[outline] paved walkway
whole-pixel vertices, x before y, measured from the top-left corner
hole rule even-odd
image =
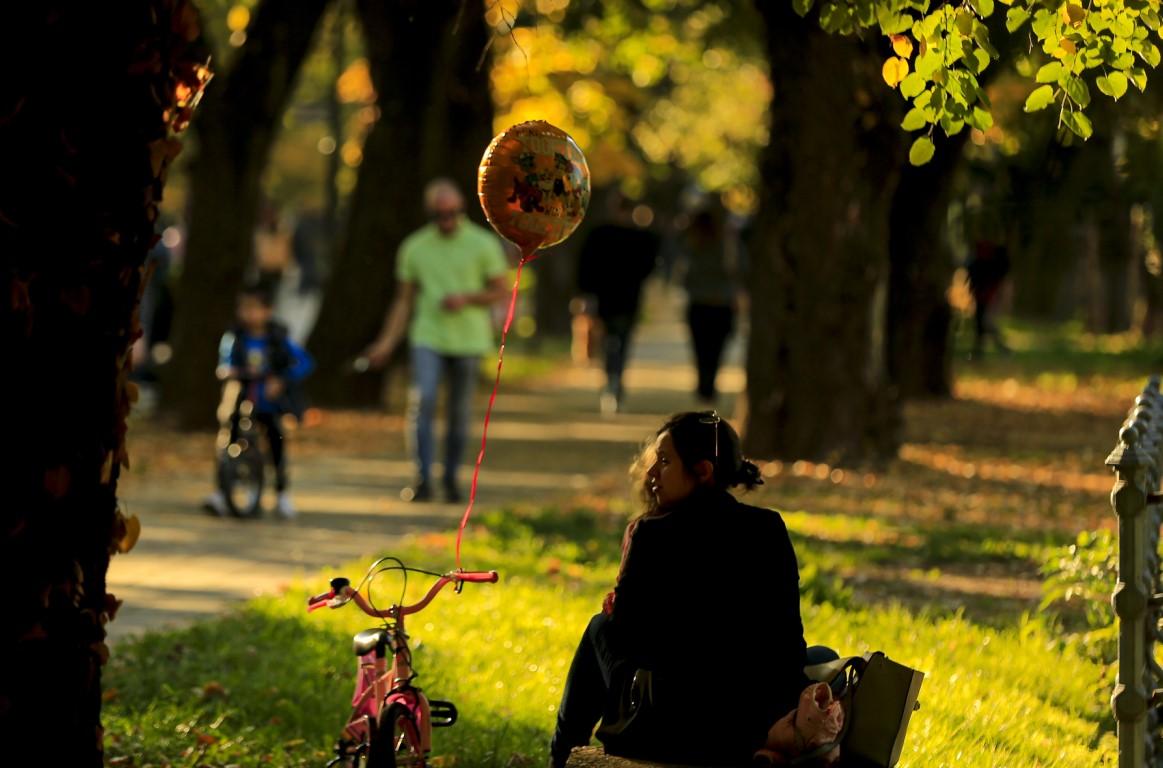
[[[370,434],[352,434],[351,440],[384,446],[381,452],[356,451],[296,462],[292,451],[294,496],[299,515],[294,521],[213,519],[198,509],[211,475],[211,457],[185,471],[152,477],[149,472],[128,472],[121,485],[121,497],[144,524],[142,538],[132,553],[112,559],[108,588],[126,603],[109,629],[112,639],[213,615],[245,598],[271,591],[299,577],[313,577],[320,569],[387,551],[400,536],[421,531],[452,531],[463,512],[463,505],[405,503],[398,493],[413,477],[401,430],[395,428]],[[626,380],[628,392],[625,412],[609,419],[598,415],[597,394],[604,379],[598,369],[564,367],[543,381],[508,387],[503,379],[489,431],[488,453],[480,478],[477,509],[519,501],[547,501],[593,486],[598,478],[623,471],[643,439],[660,423],[660,415],[694,407],[694,376],[678,292],[655,285],[648,292],[646,321],[639,330]],[[724,393],[722,412],[728,414],[743,383],[739,345],[735,343],[718,381]],[[478,391],[473,460],[488,391],[483,385]],[[465,486],[472,467],[462,470]]]

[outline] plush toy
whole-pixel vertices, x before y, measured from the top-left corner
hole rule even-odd
[[[754,754],[757,760],[765,759],[773,765],[784,764],[801,755],[828,744],[836,742],[843,727],[844,713],[839,700],[833,698],[831,689],[827,683],[816,683],[807,687],[801,694],[798,707],[776,722],[769,730],[765,746]],[[838,745],[820,757],[817,764],[831,766],[839,759],[840,749]]]

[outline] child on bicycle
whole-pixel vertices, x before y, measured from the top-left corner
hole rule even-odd
[[[265,285],[246,285],[239,294],[236,325],[223,335],[219,348],[218,378],[226,382],[237,382],[242,386],[224,387],[224,400],[219,409],[221,428],[218,443],[220,451],[236,439],[240,420],[239,407],[245,399],[252,403],[255,420],[266,433],[270,458],[275,470],[277,497],[275,510],[278,517],[285,519],[294,518],[295,511],[288,492],[287,461],[282,418],[287,414],[302,417],[302,404],[299,385],[314,367],[313,358],[289,338],[285,326],[273,318],[273,297]],[[211,512],[223,517],[227,511],[227,502],[221,490],[215,490],[203,504]]]
[[[620,733],[617,754],[687,764],[749,764],[753,753],[763,745],[771,724],[795,708],[807,681],[804,672],[806,648],[800,613],[798,563],[784,523],[778,512],[739,503],[729,491],[737,486],[749,490],[761,483],[757,466],[744,458],[736,431],[713,412],[686,412],[669,418],[635,464],[645,509],[628,527],[617,585],[583,634],[568,674],[551,747],[550,765],[564,766],[571,748],[588,744],[596,724],[606,715],[601,738],[611,718],[611,704],[620,698],[637,669],[651,670],[651,710]],[[611,739],[605,738],[607,749],[615,752]]]

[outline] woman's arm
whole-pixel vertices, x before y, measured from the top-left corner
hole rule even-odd
[[[797,558],[785,524],[779,514],[771,511],[768,523],[767,540],[772,548],[774,567],[767,577],[770,586],[769,607],[773,621],[773,652],[779,654],[778,658],[786,660],[786,674],[794,679],[787,681],[796,690],[787,692],[797,696],[806,682],[802,673],[806,652],[806,645],[800,607],[799,575]]]
[[[658,612],[666,585],[665,566],[662,561],[660,548],[664,543],[657,525],[643,518],[631,533],[629,545],[625,552],[619,579],[614,591],[615,599],[612,607],[613,625],[627,655],[645,663],[651,656],[650,649],[658,647],[657,633],[661,628]]]

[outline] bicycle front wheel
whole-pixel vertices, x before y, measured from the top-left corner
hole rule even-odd
[[[402,704],[393,704],[380,713],[377,727],[372,739],[368,755],[367,764],[368,768],[424,768],[426,764],[424,755],[421,749],[418,724],[410,711]]]
[[[252,447],[235,456],[226,455],[222,457],[219,469],[219,484],[229,512],[233,517],[258,517],[261,513],[261,497],[264,479],[264,462],[262,454]]]

